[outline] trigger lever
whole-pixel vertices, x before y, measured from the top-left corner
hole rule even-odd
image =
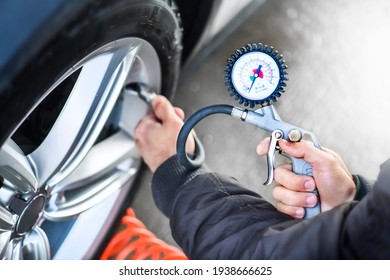
[[[267,179],[264,185],[269,185],[273,182],[274,178],[275,160],[275,151],[279,149],[278,142],[279,140],[283,138],[283,132],[280,130],[274,130],[271,135],[270,138],[270,143],[269,148],[267,154],[267,164],[268,172]]]

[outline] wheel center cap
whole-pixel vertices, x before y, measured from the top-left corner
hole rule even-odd
[[[46,198],[43,194],[39,194],[27,202],[23,208],[23,209],[19,214],[18,212],[19,216],[17,223],[16,224],[16,232],[21,235],[24,234],[30,230],[36,223],[41,216],[42,213],[46,202]]]

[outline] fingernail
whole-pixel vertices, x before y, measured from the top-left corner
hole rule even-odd
[[[308,180],[304,182],[304,189],[307,190],[313,190],[315,188],[315,184],[314,184],[313,180]]]
[[[298,218],[302,218],[304,216],[305,210],[302,208],[300,208],[296,210],[296,217]]]
[[[309,195],[306,199],[306,201],[307,205],[312,206],[312,205],[314,206],[316,204],[317,200],[316,196],[312,195],[310,197]]]

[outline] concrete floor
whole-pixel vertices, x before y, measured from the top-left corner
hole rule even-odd
[[[273,46],[283,54],[289,67],[288,84],[284,96],[274,105],[284,121],[314,132],[322,145],[335,151],[341,155],[351,172],[365,175],[369,179],[375,179],[379,171],[380,164],[390,156],[390,132],[386,124],[390,119],[390,99],[387,87],[390,74],[390,41],[388,37],[390,24],[390,0],[336,0],[332,1],[310,0],[269,0],[257,10],[236,30],[218,45],[206,47],[191,64],[185,67],[174,104],[184,109],[188,116],[202,107],[212,104],[224,103],[236,105],[235,101],[228,96],[224,83],[223,73],[226,60],[236,49],[248,43],[259,42]],[[257,191],[271,201],[270,191],[273,187],[265,187],[261,184],[266,180],[265,158],[259,158],[255,153],[256,144],[270,134],[226,116],[212,116],[197,125],[196,130],[205,147],[207,154],[206,164],[212,169],[235,177],[250,189]],[[173,244],[167,219],[156,209],[150,194],[150,182],[151,174],[147,172],[140,189],[132,206],[138,216],[157,236]]]

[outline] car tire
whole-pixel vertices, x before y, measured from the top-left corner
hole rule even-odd
[[[142,162],[136,150],[133,131],[140,118],[147,113],[148,107],[138,97],[131,84],[140,84],[147,89],[172,98],[178,82],[182,48],[181,41],[182,32],[180,19],[175,2],[168,0],[141,0],[67,1],[55,1],[61,4],[39,29],[31,33],[21,49],[17,63],[8,63],[1,73],[8,73],[1,79],[0,106],[0,259],[97,259],[100,248],[121,212],[125,201],[142,167]]]

